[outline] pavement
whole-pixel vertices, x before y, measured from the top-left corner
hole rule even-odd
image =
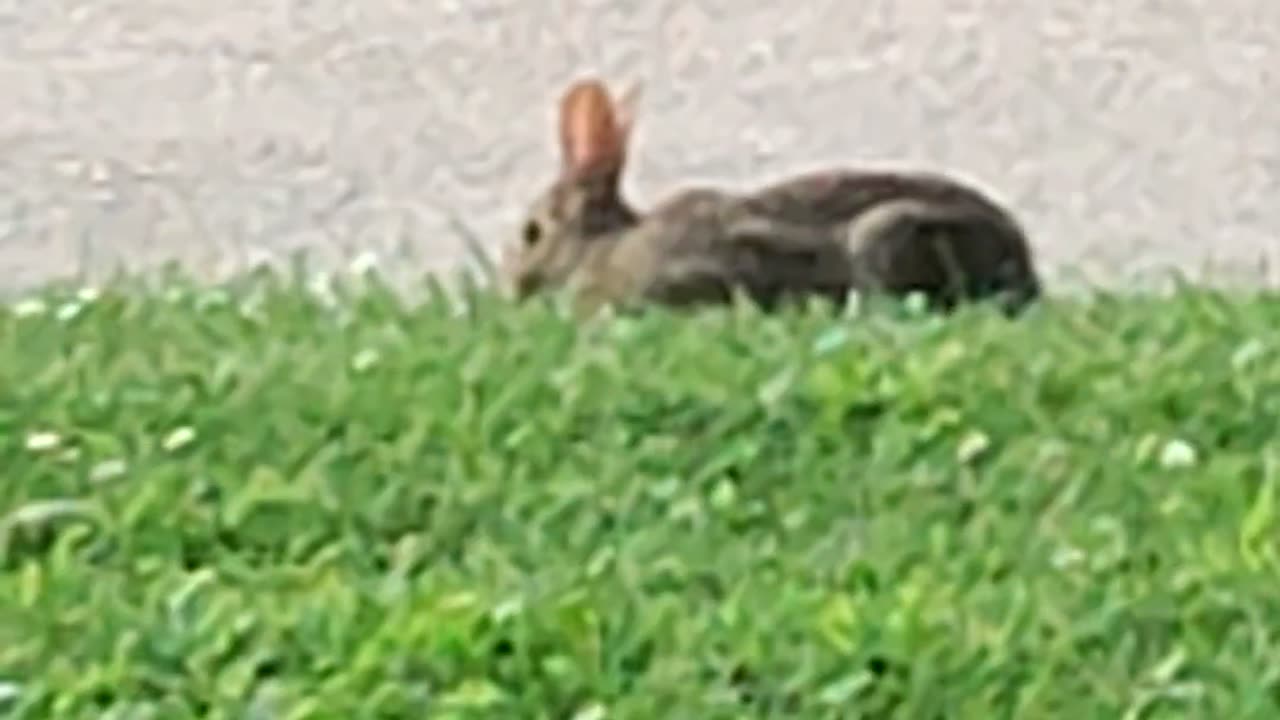
[[[822,165],[862,165],[946,169],[980,184],[1014,208],[1029,229],[1052,288],[1080,282],[1125,287],[1176,272],[1205,282],[1280,283],[1280,4],[1269,0],[1086,0],[1078,4],[993,0],[813,0],[790,8],[761,0],[575,0],[222,0],[0,0],[0,291],[15,292],[61,279],[95,283],[113,273],[145,271],[175,263],[201,278],[221,279],[258,263],[279,263],[302,251],[321,268],[374,261],[395,278],[448,269],[463,261],[467,232],[492,249],[512,234],[524,208],[555,170],[552,109],[563,84],[584,72],[646,84],[626,187],[641,207],[690,182],[744,187]]]

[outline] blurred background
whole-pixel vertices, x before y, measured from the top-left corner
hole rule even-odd
[[[555,171],[552,110],[561,87],[583,72],[646,84],[626,188],[641,206],[684,183],[711,182],[741,188],[820,165],[859,163],[948,170],[980,184],[1013,207],[1031,232],[1051,283],[1132,286],[1175,268],[1208,282],[1280,282],[1280,4],[1271,0],[1084,0],[1068,4],[1017,0],[809,0],[791,7],[761,0],[431,0],[40,0],[0,0],[0,290],[11,292],[61,278],[99,278],[117,269],[143,270],[172,262],[211,280],[303,250],[321,267],[377,262],[398,278],[456,266],[464,257],[464,232],[494,251],[511,235],[526,205]]]

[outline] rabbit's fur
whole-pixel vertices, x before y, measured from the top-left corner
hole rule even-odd
[[[995,298],[1009,311],[1019,310],[1042,293],[1027,239],[1013,216],[976,189],[937,173],[840,170],[807,173],[743,194],[698,187],[677,192],[642,214],[625,201],[619,190],[638,93],[634,89],[617,101],[598,80],[579,80],[562,97],[559,117],[562,173],[536,201],[522,228],[522,238],[504,257],[503,273],[517,299],[564,287],[573,292],[581,309],[645,300],[675,307],[728,302],[738,291],[769,308],[786,299],[817,295],[842,303],[850,291],[900,295],[919,291],[936,306],[950,309],[962,301]]]

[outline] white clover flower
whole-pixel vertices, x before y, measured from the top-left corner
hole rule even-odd
[[[353,356],[351,363],[352,369],[359,374],[368,371],[380,361],[381,357],[377,350],[371,349],[364,349]]]
[[[60,435],[54,432],[42,431],[28,433],[25,445],[28,450],[34,452],[46,452],[57,448],[61,445],[62,439]]]
[[[124,475],[127,470],[127,463],[122,459],[110,459],[98,463],[90,470],[89,477],[90,481],[94,483],[102,483],[115,479]]]
[[[78,301],[70,301],[61,305],[56,312],[55,317],[59,320],[65,322],[69,321],[80,315],[85,305]]]
[[[176,451],[192,443],[196,438],[196,433],[194,429],[188,426],[184,426],[175,429],[163,439],[162,446],[165,451],[172,452]]]
[[[1159,464],[1166,469],[1181,469],[1191,467],[1198,463],[1198,453],[1194,446],[1184,440],[1175,438],[1166,442],[1159,455]]]
[[[353,257],[348,266],[350,272],[356,275],[365,275],[377,269],[379,264],[379,258],[376,252],[366,251],[360,253]]]
[[[48,310],[47,304],[42,300],[38,298],[29,298],[18,301],[11,306],[11,311],[14,316],[19,317],[31,317],[45,314]]]

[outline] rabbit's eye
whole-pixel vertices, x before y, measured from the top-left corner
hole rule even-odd
[[[542,236],[542,228],[536,221],[530,220],[523,226],[522,235],[524,244],[528,247],[532,247],[538,243]]]

